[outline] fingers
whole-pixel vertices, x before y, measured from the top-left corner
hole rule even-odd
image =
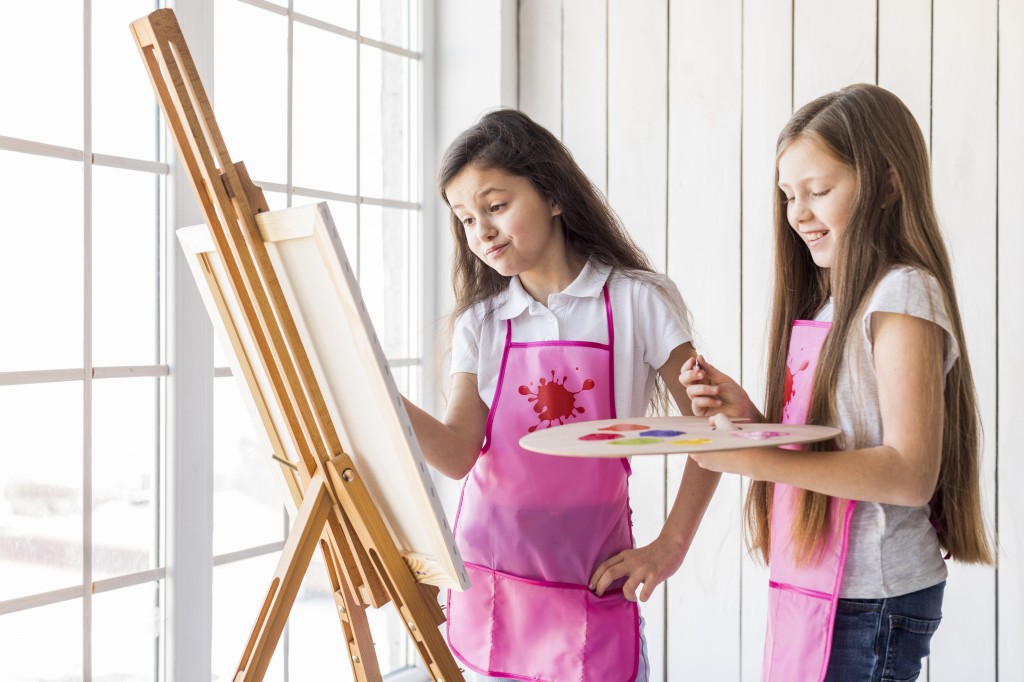
[[[643,582],[643,588],[640,592],[639,597],[639,601],[643,602],[647,602],[652,595],[654,590],[658,583],[656,581],[648,579]]]
[[[640,580],[634,577],[630,577],[623,585],[622,589],[623,595],[627,601],[634,602],[638,601],[636,592],[641,582]]]
[[[620,554],[605,562],[598,568],[591,580],[590,587],[598,598],[604,595],[605,591],[614,583],[624,577],[628,578],[621,588],[624,597],[629,601],[637,602],[637,590],[642,583],[645,587],[639,598],[645,602],[649,597],[651,590],[647,590],[645,577],[647,571],[639,570],[637,566],[633,566]]]
[[[681,367],[679,377],[679,381],[684,387],[688,387],[699,382],[698,373],[695,369],[695,365],[696,359],[692,357],[686,360]]]
[[[726,431],[734,431],[738,429],[725,414],[721,413],[711,416],[710,421],[711,425],[715,430]]]
[[[625,573],[613,568],[622,565],[625,559],[621,553],[608,559],[598,566],[590,580],[588,587],[595,592],[598,596],[602,596],[607,587]]]

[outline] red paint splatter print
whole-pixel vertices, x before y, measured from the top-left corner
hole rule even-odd
[[[591,378],[584,381],[580,390],[573,392],[564,387],[568,376],[563,376],[560,382],[555,377],[555,371],[551,370],[551,381],[545,378],[541,378],[535,392],[528,385],[521,385],[518,390],[521,395],[529,396],[528,402],[537,402],[533,409],[537,414],[539,423],[529,428],[529,432],[533,432],[547,422],[546,427],[550,427],[557,421],[558,425],[562,425],[567,420],[585,412],[585,407],[577,406],[575,396],[580,392],[594,389],[595,383]]]
[[[791,357],[787,362],[785,374],[784,399],[784,404],[783,409],[784,413],[788,411],[788,407],[795,394],[794,379],[794,375],[806,370],[810,363],[805,359],[794,373],[791,369],[793,362]]]

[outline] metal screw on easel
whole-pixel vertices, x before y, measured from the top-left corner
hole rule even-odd
[[[347,468],[342,472],[341,476],[344,482],[352,482],[355,478],[354,472],[351,468]]]
[[[352,658],[353,662],[357,664],[361,663],[360,657],[357,655],[353,655]]]

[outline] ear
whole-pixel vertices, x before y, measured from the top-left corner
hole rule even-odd
[[[554,198],[550,199],[551,213],[551,218],[562,214],[562,210],[560,206]]]
[[[892,166],[888,166],[886,172],[886,178],[884,191],[882,208],[886,209],[895,204],[901,198],[901,186],[899,178]]]

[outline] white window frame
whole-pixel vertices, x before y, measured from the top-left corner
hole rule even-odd
[[[92,679],[92,595],[136,585],[163,583],[163,644],[155,673],[164,680],[208,680],[212,669],[213,567],[281,550],[283,541],[217,556],[213,555],[213,441],[214,377],[226,373],[214,367],[212,326],[176,239],[175,229],[204,222],[188,179],[164,132],[162,163],[92,153],[89,101],[91,84],[92,3],[102,0],[83,0],[84,136],[82,150],[0,136],[0,149],[83,162],[85,181],[83,276],[85,333],[82,368],[0,372],[0,385],[82,381],[86,416],[91,412],[91,386],[94,379],[133,377],[161,377],[165,379],[164,409],[160,419],[164,481],[158,490],[162,528],[156,568],[94,582],[91,551],[92,485],[87,475],[83,492],[83,584],[0,602],[0,615],[81,598],[83,611],[83,675]],[[164,176],[166,209],[162,226],[164,262],[162,364],[118,367],[93,367],[91,343],[91,177],[93,165],[136,170]],[[413,195],[431,198],[434,157],[433,82],[433,0],[421,0],[419,53],[360,37],[359,41],[419,60],[418,114],[420,188]],[[331,195],[291,189],[304,196],[419,211],[422,250],[417,254],[422,281],[410,305],[419,306],[421,320],[434,320],[438,313],[435,292],[435,221],[420,203]],[[162,4],[173,7],[203,81],[213,89],[214,0],[170,0]],[[419,385],[430,385],[434,378],[429,361],[433,347],[431,334],[424,332],[419,357],[389,359],[396,366],[420,365],[424,372]],[[430,678],[420,667],[408,667],[386,677],[396,682],[414,682]],[[82,467],[91,468],[91,425],[86,417]],[[264,0],[240,0],[256,6],[283,11]],[[432,392],[424,391],[426,407],[432,407]],[[289,189],[263,184],[265,189],[281,191]],[[127,25],[124,39],[131,40]],[[339,633],[338,646],[345,646]]]

